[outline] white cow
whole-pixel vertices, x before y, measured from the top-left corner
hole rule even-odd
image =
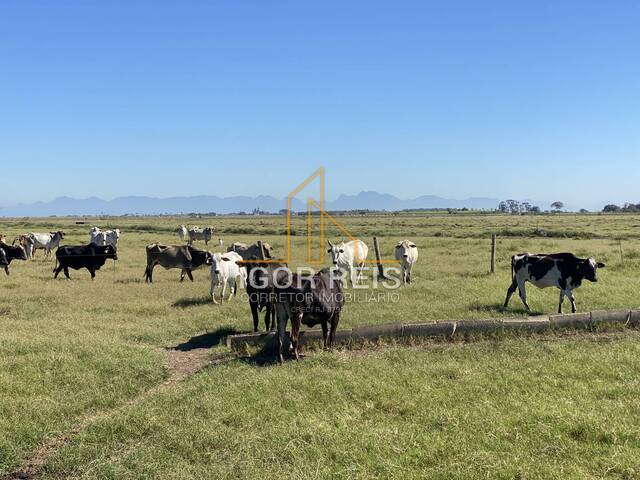
[[[211,285],[210,292],[212,300],[214,304],[218,303],[215,298],[215,290],[219,284],[221,288],[220,303],[223,303],[227,285],[232,289],[233,296],[237,294],[237,279],[240,278],[243,287],[246,287],[247,275],[246,269],[242,264],[242,257],[238,254],[234,252],[228,252],[223,254],[219,253],[213,254],[211,262]],[[228,298],[231,299],[231,292]]]
[[[360,280],[364,266],[368,253],[368,247],[363,241],[359,240],[344,242],[334,245],[328,239],[329,249],[328,251],[331,255],[333,265],[342,270],[348,272],[353,287]],[[359,270],[356,276],[356,269],[360,269]]]
[[[418,249],[416,245],[408,240],[405,239],[397,244],[395,248],[395,258],[401,263],[402,284],[411,283],[411,272],[413,265],[418,261]]]
[[[36,233],[32,232],[27,235],[33,240],[33,252],[34,256],[37,249],[43,249],[45,252],[45,258],[49,258],[51,251],[59,246],[61,240],[64,239],[64,232],[60,231],[55,232],[43,233]]]
[[[195,240],[203,240],[207,246],[211,239],[213,231],[213,227],[208,227],[202,228],[195,226],[188,229],[189,245],[192,245]]]
[[[183,241],[187,240],[188,242],[189,234],[188,236],[188,231],[185,225],[180,225],[177,230],[180,240]]]
[[[118,243],[120,236],[120,229],[110,230],[104,230],[104,231],[97,227],[93,227],[90,231],[90,242],[98,246],[102,246],[111,245],[117,249]]]

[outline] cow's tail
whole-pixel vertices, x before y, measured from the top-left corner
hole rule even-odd
[[[511,270],[512,282],[515,281],[515,256],[514,254],[511,258]]]

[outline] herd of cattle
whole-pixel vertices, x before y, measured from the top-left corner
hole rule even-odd
[[[194,248],[193,243],[199,239],[208,244],[212,237],[213,228],[186,227],[182,224],[177,232],[184,245],[166,245],[154,243],[146,247],[147,262],[144,274],[146,282],[153,283],[153,270],[158,265],[166,269],[177,269],[181,270],[180,281],[186,276],[193,282],[193,271],[206,265],[210,267],[210,293],[212,301],[217,304],[215,292],[220,287],[220,302],[224,301],[227,287],[230,291],[229,298],[237,293],[238,283],[243,285],[248,295],[254,331],[259,331],[259,312],[265,311],[264,323],[267,330],[277,329],[278,359],[282,361],[282,349],[287,322],[291,321],[290,343],[294,356],[298,359],[298,339],[301,323],[311,327],[319,324],[322,329],[325,348],[330,350],[344,304],[341,281],[332,276],[332,271],[326,268],[311,276],[303,276],[292,272],[285,263],[275,261],[272,246],[261,241],[249,246],[239,242],[231,244],[223,254]],[[94,226],[89,233],[89,244],[76,246],[59,245],[65,237],[64,232],[30,233],[16,237],[11,245],[7,244],[5,235],[0,234],[0,265],[9,276],[11,260],[27,260],[35,257],[37,250],[42,249],[47,259],[55,248],[56,265],[54,279],[62,272],[69,278],[69,268],[77,270],[86,268],[94,279],[96,273],[109,259],[116,260],[120,230],[102,230]],[[597,270],[606,266],[592,258],[582,259],[570,253],[552,254],[526,254],[514,255],[511,260],[512,283],[507,292],[504,309],[517,289],[525,308],[529,310],[526,296],[525,283],[529,282],[540,288],[555,287],[560,290],[559,313],[565,297],[570,300],[573,313],[577,310],[573,291],[585,281],[597,282]],[[328,241],[333,268],[342,271],[353,286],[360,282],[368,252],[367,244],[360,239],[334,244]],[[418,249],[414,242],[404,240],[395,245],[395,258],[400,263],[401,283],[407,284],[412,282],[412,269],[418,259]],[[285,274],[288,281],[282,281]]]

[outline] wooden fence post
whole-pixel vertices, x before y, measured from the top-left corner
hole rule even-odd
[[[496,260],[497,240],[497,236],[496,234],[492,234],[491,255],[490,271],[492,274],[495,273],[496,267]]]
[[[264,251],[263,244],[261,240],[258,240],[257,244],[258,244],[260,252],[260,260],[262,260],[264,261],[266,257],[265,256]]]
[[[381,256],[377,237],[373,237],[374,248],[376,259],[377,266],[378,270],[378,278],[381,279],[385,279],[387,278],[385,274],[383,265],[381,261]]]

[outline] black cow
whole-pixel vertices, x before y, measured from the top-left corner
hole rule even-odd
[[[0,253],[0,267],[4,267],[6,275],[10,275],[10,265],[13,260],[27,260],[27,256],[24,248],[19,245],[13,246],[0,241],[0,249],[3,253]]]
[[[286,327],[288,319],[291,319],[291,332],[290,336],[291,346],[295,359],[299,359],[299,336],[301,324],[311,327],[321,324],[325,349],[330,351],[340,319],[340,315],[345,303],[339,274],[333,276],[327,267],[312,276],[307,276],[291,273],[289,288],[277,286],[275,296],[278,320],[277,344],[277,357],[279,362],[283,363],[283,345],[286,338]]]
[[[54,278],[57,278],[60,272],[64,269],[64,275],[69,279],[69,268],[76,270],[84,268],[88,269],[91,275],[92,281],[95,277],[95,272],[105,264],[107,259],[117,260],[117,252],[115,247],[111,245],[100,246],[92,244],[81,246],[61,246],[56,251],[56,268],[54,268]]]
[[[241,264],[246,267],[247,273],[246,289],[253,320],[254,332],[257,332],[259,328],[259,312],[265,309],[265,327],[267,331],[275,329],[276,323],[276,316],[275,305],[273,301],[276,277],[288,274],[287,263],[279,263],[261,262],[255,257]]]
[[[562,307],[565,295],[571,300],[572,312],[576,312],[575,299],[572,290],[580,287],[583,281],[597,282],[597,269],[606,267],[604,263],[596,262],[593,258],[581,259],[570,253],[546,254],[532,254],[524,253],[512,257],[512,283],[507,292],[504,308],[506,309],[512,296],[518,288],[520,297],[527,310],[530,310],[526,297],[525,283],[530,282],[539,288],[555,287],[560,289],[559,313],[562,313]]]
[[[166,269],[171,269],[176,268],[181,269],[181,273],[180,282],[184,280],[185,274],[193,281],[192,271],[202,267],[204,264],[211,264],[212,254],[208,251],[204,251],[196,249],[190,246],[169,246],[155,243],[146,246],[147,264],[144,275],[145,281],[151,283],[153,282],[153,270],[157,264]]]

